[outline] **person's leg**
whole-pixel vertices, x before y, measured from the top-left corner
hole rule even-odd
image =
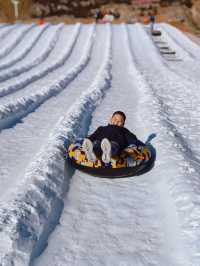
[[[85,138],[82,145],[82,149],[85,153],[86,157],[89,161],[95,162],[96,160],[96,156],[94,152],[93,151],[93,144],[91,140],[87,138]]]
[[[97,157],[101,157],[102,156],[101,143],[99,140],[95,140],[93,143],[93,150],[95,154]]]
[[[103,153],[102,156],[102,161],[105,163],[109,163],[111,161],[111,157],[117,156],[119,155],[121,150],[120,151],[120,147],[118,143],[116,142],[111,141],[111,142],[106,138],[104,138],[101,143],[101,148]]]
[[[121,150],[119,144],[117,142],[111,141],[111,157],[115,156],[119,156],[121,152]]]

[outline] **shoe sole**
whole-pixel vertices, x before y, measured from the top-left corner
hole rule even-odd
[[[93,146],[92,142],[87,140],[88,141],[83,142],[82,146],[82,150],[84,151],[86,158],[90,161],[94,162],[96,161],[96,157],[93,151]]]
[[[103,152],[102,157],[102,161],[105,163],[109,163],[111,160],[111,145],[109,141],[110,140],[105,139],[103,140],[102,140],[101,144],[101,148]]]

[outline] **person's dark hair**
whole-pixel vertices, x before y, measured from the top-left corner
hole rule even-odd
[[[112,118],[115,114],[118,114],[122,116],[124,120],[125,123],[126,117],[126,116],[124,112],[120,111],[116,111],[112,114]]]

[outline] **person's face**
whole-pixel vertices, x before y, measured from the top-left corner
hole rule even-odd
[[[115,115],[111,117],[111,122],[110,120],[111,124],[111,125],[115,125],[121,127],[125,126],[124,125],[124,121],[125,123],[123,116],[122,116],[119,114],[115,114]]]

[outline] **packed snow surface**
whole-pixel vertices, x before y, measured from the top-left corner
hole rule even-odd
[[[1,24],[0,32],[0,163],[0,265],[5,266],[17,265],[46,266],[86,266],[90,265],[147,266],[200,266],[200,251],[199,247],[200,235],[200,148],[199,144],[200,121],[200,75],[200,47],[181,32],[168,24],[157,24],[156,27],[162,32],[162,36],[152,37],[149,32],[149,28],[140,24],[128,25],[82,25],[46,24],[41,26],[17,24],[15,25]],[[95,130],[98,126],[108,124],[111,114],[117,110],[125,111],[127,118],[126,127],[136,134],[143,142],[152,134],[157,134],[152,143],[156,150],[157,156],[154,168],[144,175],[120,179],[102,179],[85,174],[72,168],[64,159],[65,147],[77,138],[83,138]],[[174,52],[166,56],[162,51],[166,49]]]

